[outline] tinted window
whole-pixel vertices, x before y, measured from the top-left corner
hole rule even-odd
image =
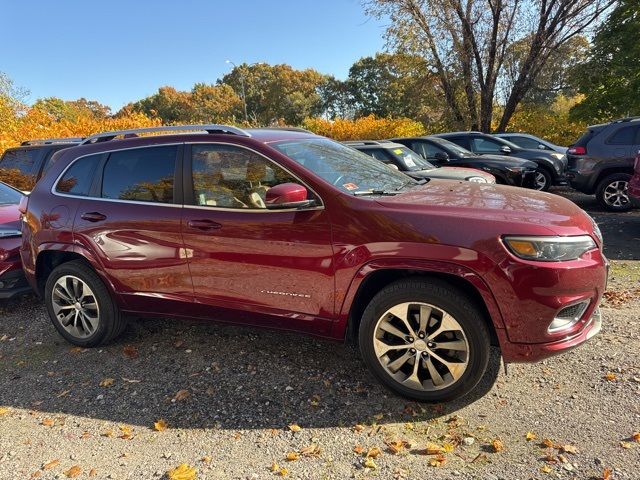
[[[329,183],[349,193],[356,191],[380,190],[394,190],[407,186],[415,185],[417,183],[406,175],[389,167],[354,149],[328,139],[320,138],[315,138],[295,141],[278,142],[270,145]]]
[[[473,150],[477,152],[483,153],[492,152],[500,152],[500,149],[503,145],[497,141],[489,138],[483,137],[474,137],[472,140],[474,145]]]
[[[23,195],[18,191],[0,182],[0,205],[7,205],[11,204],[15,205],[19,204],[20,201]]]
[[[62,177],[58,182],[56,186],[56,191],[59,192],[74,195],[81,195],[88,196],[96,167],[102,155],[92,155],[80,159],[73,163],[66,171]]]
[[[512,142],[521,147],[529,149],[539,149],[540,142],[533,139],[527,137],[517,136],[506,137],[506,139]]]
[[[21,190],[31,190],[35,184],[37,179],[38,167],[37,163],[41,152],[37,149],[30,149],[24,149],[12,150],[5,152],[0,162],[0,180]]]
[[[636,135],[638,130],[638,126],[629,126],[627,127],[621,128],[614,133],[608,138],[607,143],[615,145],[632,145],[635,143]]]
[[[456,144],[466,149],[471,150],[471,145],[469,139],[464,137],[448,137],[445,139]]]
[[[192,169],[194,196],[196,205],[229,208],[265,209],[266,192],[273,186],[284,183],[301,183],[279,166],[260,155],[247,149],[228,145],[192,145]]]
[[[101,197],[105,198],[148,202],[173,203],[173,193],[175,166],[177,151],[177,146],[163,146],[161,147],[149,147],[116,152],[111,154],[104,168]]]
[[[420,141],[416,141],[411,143],[411,149],[426,159],[435,159],[435,153],[446,153],[445,150],[429,142]]]
[[[371,156],[376,159],[381,161],[385,163],[393,163],[393,158],[387,152],[382,149],[365,149],[360,151]]]

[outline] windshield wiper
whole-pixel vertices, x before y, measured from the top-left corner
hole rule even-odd
[[[409,181],[404,183],[398,187],[397,186],[396,191],[401,190],[408,186],[413,185],[422,185],[428,182],[431,179],[425,178],[424,178],[417,180],[418,179],[413,179]]]
[[[376,189],[370,189],[372,190],[357,191],[353,192],[354,197],[355,196],[359,196],[378,195],[395,195],[398,193],[396,192],[391,191]]]

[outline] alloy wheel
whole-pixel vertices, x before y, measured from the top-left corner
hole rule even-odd
[[[388,375],[401,384],[414,390],[427,391],[439,390],[450,386],[458,381],[467,369],[469,358],[469,344],[461,326],[455,318],[441,308],[421,302],[400,303],[389,309],[378,319],[374,331],[374,348],[377,359]]]
[[[54,285],[51,298],[52,306],[57,320],[64,329],[71,335],[77,338],[86,338],[92,335],[98,327],[99,323],[99,309],[96,298],[92,290],[84,281],[77,277],[72,275],[66,275],[59,278]]]
[[[535,190],[543,190],[546,188],[547,184],[547,179],[545,175],[541,172],[537,171],[535,172],[534,181],[534,186]]]
[[[628,205],[630,201],[627,192],[628,182],[623,180],[617,180],[608,184],[603,191],[603,199],[606,204],[613,207],[624,207]]]

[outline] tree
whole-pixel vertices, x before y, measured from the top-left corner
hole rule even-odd
[[[614,118],[633,114],[640,115],[640,52],[640,3],[636,0],[621,0],[606,21],[599,28],[593,42],[593,46],[588,60],[572,70],[579,86],[579,91],[585,95],[585,100],[573,108],[571,112],[572,117],[592,122],[597,121],[604,121]]]
[[[51,115],[57,120],[68,120],[73,122],[84,116],[96,119],[108,118],[111,114],[111,108],[96,101],[83,98],[71,101],[66,101],[56,97],[49,97],[47,98],[39,99],[34,103],[33,107]]]
[[[322,100],[319,93],[319,88],[328,78],[313,69],[297,70],[286,64],[270,65],[263,63],[251,64],[253,65],[242,64],[235,67],[219,81],[219,85],[226,84],[231,86],[235,92],[243,93],[243,83],[247,111],[250,121],[257,125],[266,125],[282,122],[291,125],[299,125],[306,117],[318,115],[322,112]]]
[[[13,81],[4,73],[0,71],[0,129],[3,129],[11,123],[15,121],[19,115],[23,114],[26,110],[25,99],[29,92],[22,88],[16,87]]]
[[[421,55],[437,74],[442,92],[454,121],[462,127],[478,128],[490,132],[499,81],[504,77],[504,64],[509,47],[519,40],[529,39],[513,82],[505,97],[505,102],[498,130],[503,131],[520,103],[530,90],[554,51],[576,36],[581,34],[613,4],[615,0],[364,0],[370,14],[377,16],[388,16],[391,20],[387,35],[391,45],[406,51]]]

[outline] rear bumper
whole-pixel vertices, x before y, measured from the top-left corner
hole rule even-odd
[[[523,362],[535,362],[564,352],[574,348],[582,344],[600,332],[602,324],[602,315],[599,308],[596,308],[589,319],[579,331],[568,336],[562,339],[547,343],[533,344],[513,343],[509,341],[504,330],[498,331],[502,354],[504,361],[508,363]]]
[[[588,194],[593,194],[595,190],[593,183],[593,179],[595,178],[595,174],[591,173],[590,174],[586,174],[576,171],[569,171],[566,175],[570,186],[574,189],[583,193]]]

